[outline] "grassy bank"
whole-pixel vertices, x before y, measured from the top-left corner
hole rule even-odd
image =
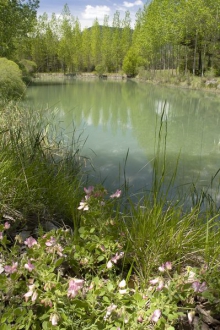
[[[151,82],[158,84],[166,85],[172,87],[177,87],[187,89],[200,90],[218,93],[220,93],[220,77],[216,77],[212,72],[207,72],[203,77],[195,76],[189,73],[188,74],[180,73],[175,70],[148,70],[140,69],[137,77],[135,78],[142,81]]]
[[[219,254],[220,250],[219,215],[213,208],[213,204],[208,204],[206,210],[201,211],[201,202],[204,196],[198,196],[197,202],[188,212],[184,208],[182,202],[168,201],[161,190],[165,172],[159,170],[155,162],[154,190],[137,203],[132,202],[123,185],[115,192],[109,192],[102,186],[88,186],[82,181],[83,171],[76,140],[68,144],[57,133],[51,116],[45,112],[36,112],[10,104],[1,105],[1,121],[0,148],[1,162],[0,177],[1,187],[0,258],[0,329],[170,329],[197,329],[210,325],[214,328],[220,324],[220,309]],[[51,231],[51,224],[56,226]]]
[[[179,88],[206,91],[204,92],[220,93],[220,77],[216,77],[212,72],[207,72],[204,77],[193,76],[192,74],[188,73],[187,75],[182,73],[182,74],[173,70],[145,70],[140,67],[139,73],[136,77],[132,78],[128,77],[122,72],[113,74],[111,73],[104,73],[102,78],[110,80],[120,80],[133,79],[138,81],[149,82],[155,84],[159,84],[171,87]],[[40,73],[36,74],[36,78],[33,79],[34,84],[38,82],[38,79],[54,82],[55,79],[66,79],[75,77],[77,79],[100,79],[99,74],[96,71],[92,72],[80,73],[72,75],[65,75],[62,73]]]

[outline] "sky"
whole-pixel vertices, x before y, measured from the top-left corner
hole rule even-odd
[[[78,17],[81,24],[82,29],[92,26],[93,22],[97,18],[100,24],[102,24],[105,15],[109,15],[109,23],[111,23],[116,10],[120,11],[120,18],[123,19],[125,11],[128,10],[130,11],[132,22],[132,27],[134,26],[135,20],[135,15],[139,8],[143,8],[144,4],[144,0],[130,0],[126,1],[120,0],[89,0],[54,0],[40,0],[40,5],[38,11],[38,15],[42,15],[45,11],[50,17],[52,13],[60,15],[65,4],[67,4],[69,8],[71,13],[74,17]]]

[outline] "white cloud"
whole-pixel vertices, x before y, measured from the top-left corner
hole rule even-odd
[[[141,0],[137,0],[133,2],[129,2],[125,1],[123,2],[123,6],[124,6],[128,8],[135,7],[133,6],[143,5],[143,2]]]
[[[97,18],[98,19],[103,19],[105,15],[109,15],[109,14],[111,10],[108,6],[95,6],[87,5],[83,13],[82,12],[82,17],[85,19],[93,19]]]

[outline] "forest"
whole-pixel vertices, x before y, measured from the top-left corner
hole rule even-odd
[[[36,11],[39,5],[39,1],[33,0],[24,5],[22,1],[13,1],[1,0],[0,7],[0,56],[9,58],[18,63],[24,60],[34,61],[38,72],[62,72],[67,73],[90,72],[95,70],[100,73],[107,72],[117,72],[122,71],[131,76],[135,76],[141,68],[148,70],[168,70],[172,72],[184,74],[190,73],[194,75],[202,76],[210,69],[215,76],[220,75],[219,65],[220,61],[220,0],[159,0],[147,1],[143,9],[136,13],[135,27],[132,30],[130,12],[126,11],[123,17],[117,10],[111,22],[108,16],[103,17],[103,23],[95,19],[92,26],[82,30],[79,19],[70,12],[68,5],[64,6],[62,13],[58,16],[54,13],[50,17],[45,13],[37,18]]]

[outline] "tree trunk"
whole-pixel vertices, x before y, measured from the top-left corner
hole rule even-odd
[[[193,66],[193,77],[195,75],[196,67],[196,59],[197,45],[197,38],[198,32],[196,31],[195,45],[194,50]]]
[[[198,51],[199,57],[198,70],[199,76],[201,74],[202,77],[202,70],[203,72],[202,66],[203,68],[202,57],[202,52],[200,48]]]

